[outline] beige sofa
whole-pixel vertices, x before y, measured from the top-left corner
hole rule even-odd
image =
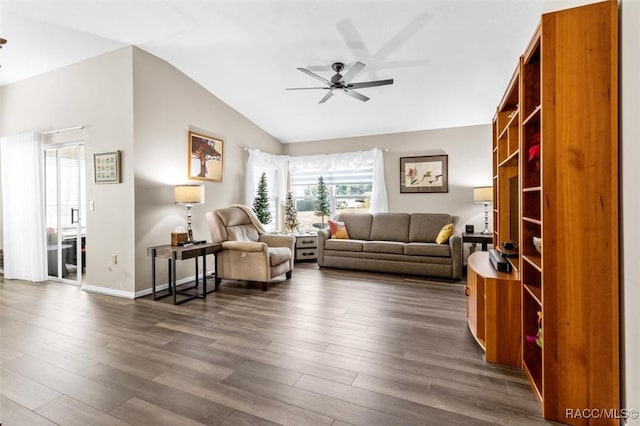
[[[342,268],[438,277],[452,279],[460,279],[462,272],[462,239],[460,234],[454,232],[447,242],[438,245],[435,241],[439,232],[444,225],[452,223],[452,217],[447,214],[415,213],[386,213],[370,214],[346,213],[337,215],[335,220],[345,223],[350,239],[331,239],[329,229],[321,230],[318,234],[318,266],[323,267]]]

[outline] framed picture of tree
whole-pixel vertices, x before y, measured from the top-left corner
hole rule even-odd
[[[223,140],[190,131],[189,130],[188,145],[188,178],[193,179],[222,182],[223,160]]]
[[[400,157],[400,193],[448,193],[448,155],[435,155],[431,156]]]

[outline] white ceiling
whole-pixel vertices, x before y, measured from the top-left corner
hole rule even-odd
[[[11,83],[128,45],[135,45],[169,62],[282,142],[292,142],[462,126],[489,123],[502,94],[539,20],[543,7],[542,0],[424,0],[418,1],[238,0],[40,1],[0,0],[0,35],[9,41],[0,52],[0,85]],[[333,74],[329,64],[341,60],[348,68],[357,60],[367,65],[352,82],[393,78],[394,85],[359,90],[372,99],[365,103],[347,96],[335,96],[323,105],[318,103],[325,91],[284,91],[288,87],[318,86],[318,82],[295,68],[306,67],[327,78]]]

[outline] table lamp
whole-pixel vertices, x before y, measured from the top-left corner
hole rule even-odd
[[[193,185],[186,184],[188,185],[176,185],[174,188],[174,204],[185,205],[187,209],[188,243],[192,243],[194,242],[193,238],[191,220],[191,209],[194,204],[203,204],[205,199],[204,185],[191,184]]]
[[[488,207],[489,203],[493,201],[493,187],[489,186],[484,187],[477,187],[473,189],[474,202],[483,204],[485,213],[485,228],[482,232],[482,234],[490,234],[488,227],[489,216]]]

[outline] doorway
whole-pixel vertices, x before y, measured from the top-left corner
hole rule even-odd
[[[76,142],[64,144],[45,146],[45,201],[48,273],[50,279],[80,286],[84,283],[86,259],[86,182],[85,171],[86,167],[84,143]]]

